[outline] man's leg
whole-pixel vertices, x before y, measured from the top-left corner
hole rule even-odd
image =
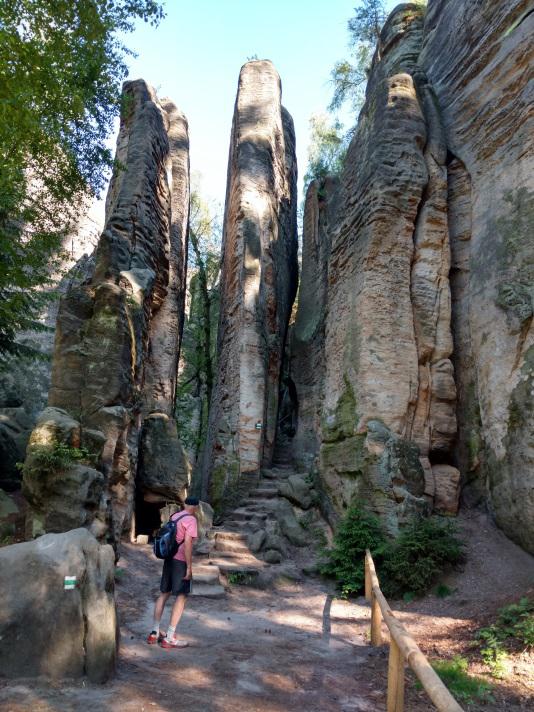
[[[165,593],[160,593],[157,599],[155,604],[153,620],[154,620],[154,626],[158,626],[155,629],[158,634],[160,631],[160,623],[163,613],[165,605],[167,601],[171,594],[171,592],[167,592]]]
[[[176,628],[180,620],[184,610],[187,596],[182,594],[178,594],[172,608],[170,622],[170,627]]]

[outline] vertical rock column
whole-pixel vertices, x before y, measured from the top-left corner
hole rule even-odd
[[[297,313],[291,339],[291,365],[290,374],[296,389],[298,404],[297,428],[292,443],[292,453],[298,468],[310,469],[320,448],[320,428],[325,368],[325,326],[328,286],[328,269],[332,231],[335,225],[335,220],[339,180],[335,177],[329,176],[324,179],[311,181],[307,191],[304,208],[302,266]]]
[[[340,185],[337,225],[333,232],[328,274],[327,315],[325,331],[325,379],[321,434],[320,473],[335,509],[340,514],[355,497],[363,500],[380,515],[391,535],[416,512],[428,512],[433,501],[436,475],[429,463],[446,463],[456,430],[454,381],[451,361],[450,298],[448,275],[450,262],[447,221],[446,146],[432,90],[417,64],[423,37],[423,14],[417,4],[398,5],[385,23],[373,61],[364,105],[356,132],[350,145]],[[442,478],[458,477],[457,470],[438,471]]]
[[[281,86],[278,74],[270,61],[252,61],[243,66],[240,74],[231,138],[223,242],[220,315],[218,338],[218,372],[212,400],[209,426],[203,466],[203,488],[216,506],[228,490],[236,486],[242,473],[257,472],[263,462],[271,459],[275,435],[281,362],[290,312],[296,289],[297,265],[295,140],[292,119],[281,105]]]
[[[61,301],[57,324],[51,386],[48,403],[30,439],[24,477],[24,491],[30,503],[30,533],[64,531],[79,526],[89,526],[95,535],[116,544],[131,519],[142,415],[163,401],[166,414],[172,401],[172,351],[178,344],[179,317],[176,313],[183,289],[183,255],[173,264],[173,254],[183,249],[183,233],[171,244],[171,234],[178,234],[177,224],[185,224],[174,204],[173,191],[185,177],[175,179],[175,170],[182,159],[171,153],[178,120],[171,105],[161,106],[153,90],[140,80],[124,84],[124,106],[116,153],[119,165],[114,172],[107,197],[105,228],[99,240],[93,273],[84,283],[70,290]],[[145,389],[145,366],[150,349],[156,354],[166,354],[167,362],[157,364],[161,372],[148,369]],[[172,312],[164,328],[171,332],[161,341],[161,330],[151,324],[153,313],[167,314]],[[74,448],[84,448],[89,454],[73,461]],[[187,205],[187,190],[182,184],[177,199]],[[64,445],[71,449],[58,458]]]
[[[189,145],[187,120],[170,101],[163,100],[162,106],[167,115],[168,123],[169,154],[167,168],[171,190],[169,239],[166,248],[169,265],[169,274],[167,290],[162,302],[154,305],[154,312],[150,323],[147,356],[144,372],[143,399],[143,421],[137,482],[140,495],[152,501],[182,501],[190,478],[190,467],[178,434],[174,413],[177,371],[184,314],[187,256],[187,236],[189,213]]]

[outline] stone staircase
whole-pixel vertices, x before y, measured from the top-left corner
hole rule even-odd
[[[214,598],[226,595],[221,577],[234,574],[241,575],[254,576],[270,565],[257,557],[250,547],[250,542],[258,532],[274,533],[276,524],[272,514],[277,502],[279,481],[287,478],[292,471],[290,460],[285,453],[281,451],[275,464],[270,470],[262,470],[262,476],[234,510],[226,518],[221,526],[213,526],[207,535],[207,539],[195,553],[193,567],[193,595]]]

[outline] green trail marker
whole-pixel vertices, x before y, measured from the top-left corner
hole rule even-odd
[[[76,576],[65,576],[64,579],[64,589],[67,590],[72,590],[76,588]]]

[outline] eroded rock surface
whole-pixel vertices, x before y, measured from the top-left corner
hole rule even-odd
[[[240,74],[231,139],[224,227],[218,341],[218,368],[212,403],[203,470],[203,487],[216,507],[226,492],[236,486],[244,473],[257,472],[263,462],[269,462],[273,454],[278,408],[278,394],[281,363],[290,311],[296,290],[297,265],[295,140],[292,119],[281,105],[281,86],[278,74],[270,61],[252,61],[244,65]]]
[[[330,176],[320,181],[312,181],[308,188],[304,208],[302,270],[299,288],[299,302],[295,323],[291,332],[291,350],[290,373],[296,389],[298,414],[296,432],[292,441],[292,452],[297,465],[304,469],[309,469],[318,453],[320,446],[320,431],[325,369],[325,328],[328,288],[328,270],[331,242],[331,233],[335,224],[339,179]]]
[[[141,80],[124,84],[125,109],[117,143],[117,159],[123,166],[115,171],[108,191],[105,228],[98,243],[92,273],[82,284],[73,286],[62,299],[58,315],[49,407],[31,437],[24,483],[25,492],[32,505],[30,528],[32,534],[69,529],[73,524],[91,526],[96,535],[116,543],[131,520],[139,442],[144,417],[154,412],[171,420],[184,288],[185,250],[189,180],[187,146],[187,123],[170,102],[159,103],[154,91]],[[145,459],[141,480],[144,491],[174,477],[173,495],[187,482],[188,472],[179,462],[155,462],[155,473]],[[61,472],[40,467],[43,446],[53,452],[63,444],[87,451],[87,464],[66,465]],[[62,487],[73,491],[82,465],[95,473],[90,497],[79,490],[77,510],[68,518],[63,518]],[[68,419],[73,423],[67,434],[63,426]],[[151,438],[145,434],[143,444]]]
[[[86,529],[76,529],[67,533],[45,535],[35,541],[11,545],[0,549],[0,590],[2,594],[2,605],[0,609],[0,665],[2,676],[15,678],[41,676],[54,679],[87,677],[94,682],[103,683],[113,674],[117,655],[118,627],[114,596],[115,553],[110,545],[100,545]],[[75,577],[74,588],[68,588],[64,577]]]
[[[431,0],[428,7],[423,48],[419,62],[424,67],[437,98],[449,154],[449,226],[453,259],[453,280],[455,360],[459,398],[459,430],[458,461],[466,479],[471,479],[478,497],[487,495],[497,521],[508,535],[530,551],[534,551],[534,331],[532,326],[534,269],[534,152],[533,89],[530,74],[534,58],[532,5],[526,0],[472,3]]]
[[[534,484],[533,405],[534,347],[532,294],[534,241],[532,86],[527,77],[532,63],[532,13],[527,1],[467,3],[463,0],[430,0],[427,11],[411,3],[396,7],[383,28],[373,62],[364,106],[340,182],[337,211],[317,267],[307,262],[308,236],[318,233],[318,202],[310,189],[304,220],[304,276],[295,331],[317,324],[308,314],[325,314],[324,345],[319,337],[306,344],[317,370],[294,369],[300,413],[292,452],[298,458],[305,432],[313,462],[320,443],[319,470],[326,492],[339,514],[354,496],[364,499],[381,514],[391,534],[416,511],[457,512],[461,477],[468,500],[475,503],[487,498],[499,524],[514,539],[530,550],[534,539]],[[306,277],[328,274],[326,293],[319,276],[317,294],[307,294]],[[321,406],[310,408],[310,394],[325,393]],[[294,338],[292,359],[300,367],[299,340]]]

